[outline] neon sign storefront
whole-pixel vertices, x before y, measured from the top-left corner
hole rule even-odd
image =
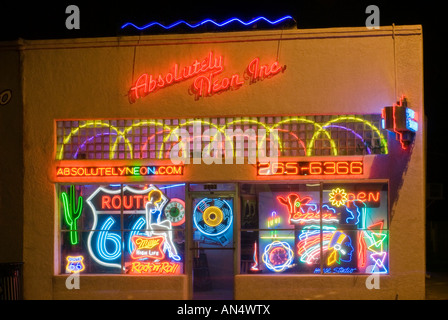
[[[178,233],[183,231],[185,219],[185,203],[180,197],[184,197],[184,188],[182,184],[157,187],[153,185],[133,186],[115,186],[77,186],[76,191],[74,186],[67,186],[71,191],[70,195],[76,197],[78,205],[85,200],[86,208],[78,218],[78,229],[74,229],[73,224],[69,225],[64,221],[62,227],[62,239],[73,238],[73,232],[79,234],[80,242],[66,241],[62,246],[62,255],[66,255],[67,264],[65,272],[81,272],[96,273],[100,272],[148,275],[179,274],[183,273],[183,254],[178,250],[183,250],[182,246],[178,244]],[[67,194],[63,191],[61,195]]]

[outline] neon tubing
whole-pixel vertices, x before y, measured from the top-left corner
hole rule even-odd
[[[216,233],[211,234],[211,233],[206,232],[198,226],[196,219],[193,219],[194,224],[197,230],[199,231],[206,236],[215,237],[222,234],[228,230],[232,225],[233,221],[233,212],[232,208],[228,203],[227,201],[219,199],[224,203],[225,203],[230,211],[230,216],[229,214],[230,222],[221,230],[220,230]],[[200,211],[202,212],[200,205],[204,203],[208,200],[211,200],[208,198],[203,198],[202,200],[197,203],[193,211],[193,214],[200,206]]]
[[[277,24],[288,19],[294,19],[288,15],[273,21],[261,16],[252,20],[245,22],[237,18],[232,18],[225,21],[221,23],[218,23],[210,19],[204,20],[196,24],[191,24],[183,20],[178,21],[166,26],[158,22],[152,22],[147,24],[142,27],[139,27],[132,23],[128,22],[123,25],[120,29],[123,29],[129,26],[136,28],[134,29],[143,30],[155,26],[159,26],[167,30],[168,30],[177,26],[183,24],[193,29],[208,23],[212,23],[216,26],[221,27],[236,21],[245,26],[248,26],[252,24],[261,20],[265,21],[272,25]]]
[[[96,138],[105,135],[116,135],[116,133],[110,133],[106,132],[104,133],[100,133],[94,136],[92,136],[87,139],[80,145],[78,147],[76,151],[73,156],[74,159],[77,159],[78,155],[78,154],[80,150],[81,149],[86,146],[86,144],[90,142]]]
[[[63,203],[64,213],[64,217],[65,221],[70,228],[70,241],[72,245],[78,244],[79,241],[77,233],[77,221],[80,217],[83,207],[83,197],[81,196],[78,197],[78,205],[76,205],[75,187],[72,185],[70,188],[69,194],[62,192],[61,196]]]
[[[121,256],[121,238],[118,234],[109,232],[110,229],[115,222],[115,220],[111,217],[109,217],[100,229],[99,234],[97,241],[97,247],[100,257],[107,261],[112,261],[116,259]],[[114,250],[111,252],[109,252],[106,246],[106,241],[111,241],[114,246]]]
[[[378,135],[384,145],[385,153],[388,154],[387,141],[378,129],[373,124],[366,120],[352,116],[341,116],[322,125],[311,120],[300,117],[291,117],[273,124],[268,124],[252,119],[238,119],[222,125],[215,124],[211,122],[200,119],[190,120],[175,126],[170,126],[163,123],[163,121],[152,120],[144,120],[126,127],[122,131],[109,123],[98,120],[90,120],[76,128],[71,129],[71,131],[63,140],[62,145],[57,154],[57,160],[63,160],[64,147],[79,130],[99,126],[107,127],[112,131],[109,133],[102,133],[95,136],[104,135],[117,135],[115,141],[110,141],[109,159],[114,159],[117,151],[118,145],[122,140],[125,143],[126,151],[130,153],[130,159],[134,158],[134,152],[132,144],[126,135],[130,133],[133,128],[146,125],[151,125],[162,128],[162,132],[166,131],[167,135],[163,139],[160,150],[155,150],[156,154],[156,158],[162,159],[165,146],[172,134],[178,137],[180,136],[175,131],[183,127],[197,123],[201,125],[207,125],[217,130],[216,134],[222,133],[224,137],[223,143],[230,142],[230,146],[234,147],[230,137],[226,134],[225,129],[237,124],[246,125],[251,124],[263,127],[266,131],[266,135],[259,140],[258,148],[266,141],[271,131],[278,130],[284,132],[288,130],[284,129],[278,129],[279,126],[289,123],[305,123],[312,124],[315,128],[313,136],[306,148],[302,141],[292,132],[287,132],[296,138],[306,152],[306,156],[311,156],[314,149],[314,143],[316,138],[323,132],[330,143],[333,155],[338,155],[337,146],[330,133],[327,129],[334,127],[340,128],[352,132],[357,137],[362,139],[362,137],[352,130],[345,127],[332,124],[333,123],[343,121],[354,121],[361,122],[371,127]],[[276,138],[278,139],[280,151],[283,151],[283,143],[277,131]],[[94,139],[94,137],[90,137],[79,146],[78,150],[86,144]],[[370,155],[371,151],[368,146],[367,151]],[[79,151],[76,151],[75,158],[76,159]],[[154,135],[148,138],[148,140],[153,139]],[[156,135],[161,133],[157,131]]]
[[[314,144],[314,140],[318,137],[323,130],[324,127],[328,127],[331,124],[336,122],[349,120],[350,121],[354,121],[361,122],[369,126],[370,127],[377,133],[384,145],[385,150],[385,154],[388,154],[387,140],[384,137],[376,126],[375,126],[370,122],[361,118],[358,118],[354,116],[341,116],[337,118],[329,121],[323,125],[319,131],[316,131],[313,136],[309,144],[308,151],[310,153],[306,155],[311,156],[311,149]]]
[[[146,233],[140,233],[139,231],[146,225],[146,221],[144,217],[140,217],[134,224],[131,229],[132,230],[129,235],[128,244],[128,252],[133,252],[134,250],[134,245],[132,241],[132,237],[135,235],[146,235]]]
[[[335,125],[327,125],[329,126],[324,126],[324,128],[328,128],[329,127],[342,129],[352,133],[364,143],[365,146],[365,142],[361,135],[360,135],[353,130],[343,126]],[[371,154],[371,152],[370,148],[366,146],[366,147],[368,154]]]

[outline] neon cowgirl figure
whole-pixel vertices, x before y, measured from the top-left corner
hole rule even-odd
[[[148,236],[158,235],[163,236],[166,240],[164,246],[164,250],[168,250],[168,256],[172,259],[176,261],[180,261],[182,259],[178,256],[177,251],[172,239],[173,238],[171,221],[167,220],[160,221],[161,212],[163,208],[161,208],[159,203],[162,199],[162,192],[157,189],[151,191],[148,195],[148,200],[149,200],[146,204],[146,223],[148,231],[146,232]],[[152,223],[153,219],[153,216],[156,216],[156,223]]]
[[[327,261],[327,265],[333,265],[334,263],[341,264],[341,262],[349,262],[352,260],[352,256],[354,249],[352,245],[352,242],[350,237],[341,231],[337,231],[333,233],[330,241],[329,241],[327,250],[328,256]]]

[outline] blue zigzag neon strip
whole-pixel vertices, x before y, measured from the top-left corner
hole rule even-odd
[[[158,22],[152,22],[142,27],[139,27],[134,24],[129,22],[124,24],[121,29],[127,28],[125,27],[131,26],[139,30],[143,30],[151,27],[157,25],[167,30],[175,27],[181,24],[184,24],[191,28],[196,28],[203,25],[207,23],[211,23],[219,27],[222,27],[235,21],[236,21],[246,26],[250,25],[258,21],[263,20],[267,22],[272,25],[274,25],[288,19],[294,19],[289,15],[273,21],[261,16],[252,20],[248,22],[245,22],[237,18],[232,18],[225,21],[221,23],[218,23],[210,19],[204,20],[196,24],[191,24],[185,21],[181,20],[177,21],[170,25],[166,26]]]

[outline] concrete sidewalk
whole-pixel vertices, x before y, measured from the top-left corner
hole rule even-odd
[[[427,275],[426,282],[426,300],[448,300],[448,269],[446,273],[436,272],[432,272]]]

